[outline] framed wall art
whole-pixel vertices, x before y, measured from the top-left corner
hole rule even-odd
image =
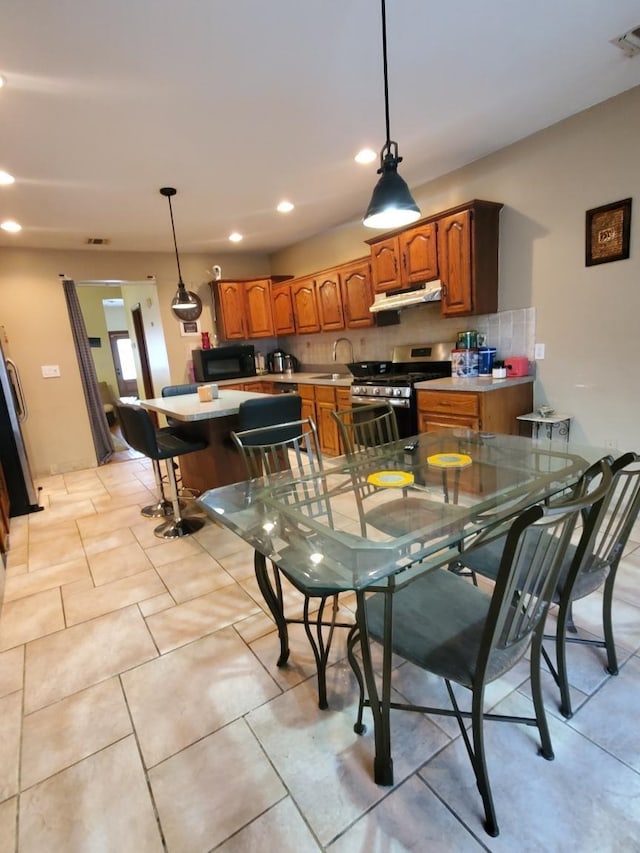
[[[631,197],[623,200],[615,202],[586,211],[586,266],[590,266],[629,258],[630,229],[631,217]]]
[[[180,322],[180,326],[181,336],[193,336],[200,335],[201,331],[200,324],[200,320],[185,320]]]

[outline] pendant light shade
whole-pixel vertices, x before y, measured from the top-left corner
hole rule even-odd
[[[397,172],[397,168],[402,159],[398,154],[398,146],[390,137],[386,28],[386,11],[385,0],[381,0],[385,112],[386,122],[386,141],[380,156],[380,167],[377,173],[381,176],[375,188],[363,221],[366,227],[385,229],[399,227],[415,221],[420,217],[420,210],[412,196],[406,183]]]
[[[180,320],[197,320],[202,311],[202,304],[200,299],[197,294],[187,290],[182,279],[172,210],[171,199],[177,192],[175,188],[169,187],[164,187],[160,189],[160,193],[168,199],[173,237],[175,251],[178,271],[178,288],[171,304],[173,312]]]

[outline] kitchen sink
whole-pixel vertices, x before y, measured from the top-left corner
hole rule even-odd
[[[315,379],[335,381],[341,379],[349,379],[351,378],[349,374],[332,373],[334,374],[329,374],[315,375],[311,378]]]

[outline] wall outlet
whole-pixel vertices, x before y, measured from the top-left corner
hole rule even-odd
[[[41,367],[42,377],[47,378],[60,377],[60,369],[59,365],[42,365]]]
[[[545,356],[545,343],[536,343],[534,347],[534,360],[544,360]]]

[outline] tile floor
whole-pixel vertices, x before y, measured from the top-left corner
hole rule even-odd
[[[393,851],[638,851],[640,840],[640,529],[633,534],[618,581],[615,620],[622,668],[617,678],[605,677],[601,651],[572,646],[570,661],[576,713],[570,722],[560,717],[551,679],[545,685],[556,759],[549,763],[537,756],[535,730],[500,724],[487,726],[488,754],[501,835],[492,840],[481,829],[481,805],[460,737],[449,719],[394,712],[393,735],[396,785],[383,789],[372,782],[372,735],[354,735],[356,686],[344,657],[344,631],[337,635],[328,679],[330,710],[317,709],[314,666],[304,634],[293,630],[291,665],[277,670],[278,642],[253,576],[251,551],[237,537],[210,522],[194,537],[166,543],[153,536],[154,522],[140,517],[139,508],[152,500],[153,477],[144,458],[40,480],[46,511],[13,520],[0,630],[0,853],[124,851],[308,853],[389,853]],[[502,681],[491,686],[489,703],[517,714],[530,705],[526,662],[522,662]],[[444,694],[440,683],[405,663],[395,671],[395,688],[411,701],[435,701]],[[597,631],[599,602],[594,598],[577,604],[576,618],[581,627]]]

